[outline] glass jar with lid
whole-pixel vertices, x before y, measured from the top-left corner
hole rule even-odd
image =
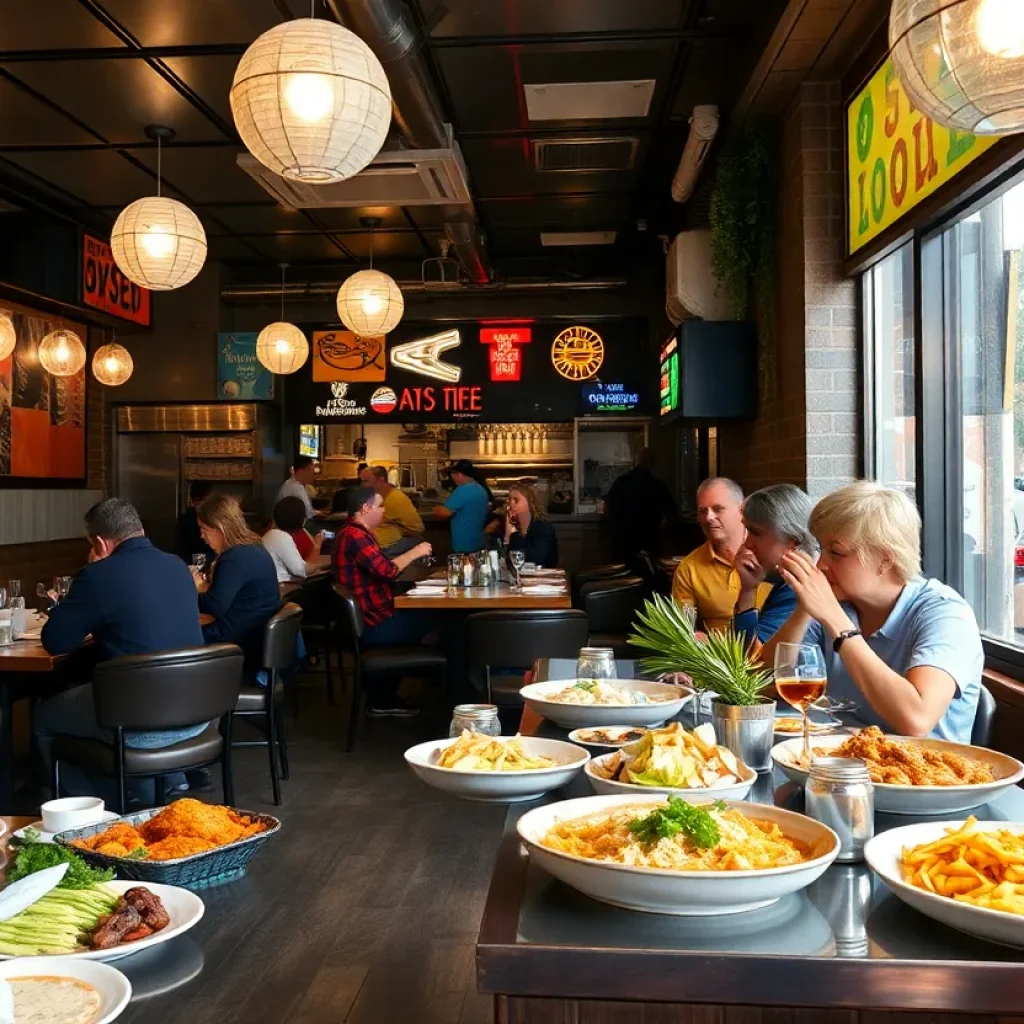
[[[609,648],[588,647],[580,650],[577,662],[576,671],[577,679],[599,680],[618,678],[613,649]]]
[[[458,737],[466,730],[496,737],[501,735],[501,726],[498,717],[498,709],[496,705],[486,704],[464,704],[455,706],[449,732],[449,737]]]

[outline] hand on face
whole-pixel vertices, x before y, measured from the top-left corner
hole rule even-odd
[[[765,580],[765,571],[761,566],[753,552],[743,546],[737,553],[734,564],[741,581],[741,590],[747,592],[756,590],[757,586]]]
[[[824,624],[846,615],[834,593],[828,580],[815,563],[804,551],[794,550],[785,556],[780,563],[779,568],[784,579],[795,591],[800,608],[810,617]]]

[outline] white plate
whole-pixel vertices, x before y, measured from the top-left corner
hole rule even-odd
[[[40,958],[12,958],[0,964],[0,980],[6,981],[13,978],[44,975],[76,980],[92,986],[100,995],[101,1002],[98,1016],[92,1024],[108,1024],[120,1016],[130,1000],[132,993],[131,983],[120,971],[106,964],[65,956],[46,957],[45,965],[39,962]]]
[[[642,737],[634,737],[630,739],[623,739],[619,738],[614,741],[601,741],[591,738],[584,738],[585,734],[589,733],[594,727],[571,730],[568,735],[568,741],[593,749],[608,750],[615,750],[629,743],[639,741]],[[647,732],[644,728],[636,726],[618,725],[602,727],[603,732],[607,733],[611,737],[619,737],[628,732],[632,731]]]
[[[437,763],[440,751],[456,742],[456,738],[430,741],[416,745],[405,752],[405,759],[414,772],[426,783],[458,797],[482,802],[518,802],[534,799],[569,782],[589,762],[590,754],[580,747],[564,741],[533,737],[518,737],[526,754],[553,757],[558,763],[555,767],[509,771],[479,771],[442,768]],[[496,737],[508,742],[513,737]]]
[[[18,838],[24,838],[25,832],[29,829],[34,829],[39,833],[38,841],[44,843],[53,843],[56,833],[49,832],[44,830],[42,821],[40,820],[15,831],[13,835]],[[113,820],[119,817],[118,813],[111,811],[103,811],[102,814],[91,822],[84,822],[75,828],[80,828],[95,824]]]
[[[968,934],[1005,945],[1024,948],[1024,916],[982,907],[926,891],[903,881],[900,866],[903,849],[934,841],[944,836],[948,829],[962,826],[962,820],[939,822],[926,822],[894,828],[875,836],[865,847],[865,857],[869,865],[900,900],[927,916]],[[1011,823],[1004,821],[983,821],[978,823],[981,829],[1004,829],[1024,834],[1024,823]]]
[[[599,901],[639,911],[684,916],[701,916],[736,913],[770,905],[785,895],[803,889],[829,868],[839,850],[839,837],[826,826],[803,815],[772,806],[725,801],[752,819],[775,821],[788,836],[821,851],[818,856],[801,864],[747,871],[682,871],[628,866],[597,861],[549,849],[539,842],[556,822],[575,819],[629,805],[664,806],[664,796],[632,793],[622,796],[595,796],[550,804],[529,811],[518,820],[517,831],[535,863],[566,884]],[[692,803],[708,802],[718,798],[711,794]]]
[[[41,970],[54,959],[71,959],[77,961],[107,961],[116,960],[167,941],[191,929],[203,916],[205,908],[202,900],[194,893],[183,888],[162,884],[129,880],[114,880],[105,884],[118,893],[125,893],[129,888],[140,887],[148,889],[160,898],[170,917],[170,923],[163,929],[146,938],[105,950],[85,950],[73,953],[16,958],[0,954],[0,961],[15,960],[39,962]]]
[[[820,717],[811,716],[812,730],[815,725],[825,727],[811,732],[811,739],[831,734],[843,728],[841,720],[832,716]],[[784,730],[779,728],[779,721],[787,719],[799,720],[800,716],[796,713],[776,715],[775,736],[782,740],[794,738],[802,738],[802,726],[795,730]]]
[[[624,725],[657,726],[674,717],[692,698],[692,692],[674,685],[640,680],[619,679],[602,681],[610,686],[655,695],[671,695],[673,700],[644,704],[586,705],[557,702],[548,698],[574,685],[575,679],[564,679],[531,684],[522,688],[520,693],[527,706],[546,719],[568,729],[590,726]]]
[[[604,765],[615,753],[594,757],[585,768],[585,772],[595,793],[613,795],[632,793],[637,794],[654,793],[671,794],[692,802],[710,798],[737,801],[744,801],[757,779],[757,773],[741,762],[739,764],[741,782],[718,788],[691,789],[626,783],[605,778],[595,771],[596,766]]]
[[[917,786],[874,783],[874,805],[877,812],[914,816],[956,813],[986,804],[1000,793],[1024,779],[1024,764],[1014,758],[996,751],[942,740],[887,735],[887,739],[912,743],[927,749],[957,754],[989,763],[996,781],[984,784],[951,786]],[[802,784],[806,783],[807,772],[795,762],[802,748],[802,739],[791,739],[778,744],[771,751],[772,759],[788,778]],[[813,746],[829,750],[844,744],[849,734],[819,736],[811,741]]]

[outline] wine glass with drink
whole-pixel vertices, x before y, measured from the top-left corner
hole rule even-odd
[[[824,695],[827,681],[824,657],[820,647],[813,644],[779,643],[776,648],[774,670],[776,690],[781,698],[801,713],[803,729],[802,756],[808,767],[811,761],[810,734],[808,712],[810,707]]]

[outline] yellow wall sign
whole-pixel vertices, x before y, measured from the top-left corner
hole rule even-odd
[[[953,177],[996,141],[937,125],[915,109],[901,86],[890,58],[883,65],[847,109],[847,164],[849,221],[848,252],[852,254]]]

